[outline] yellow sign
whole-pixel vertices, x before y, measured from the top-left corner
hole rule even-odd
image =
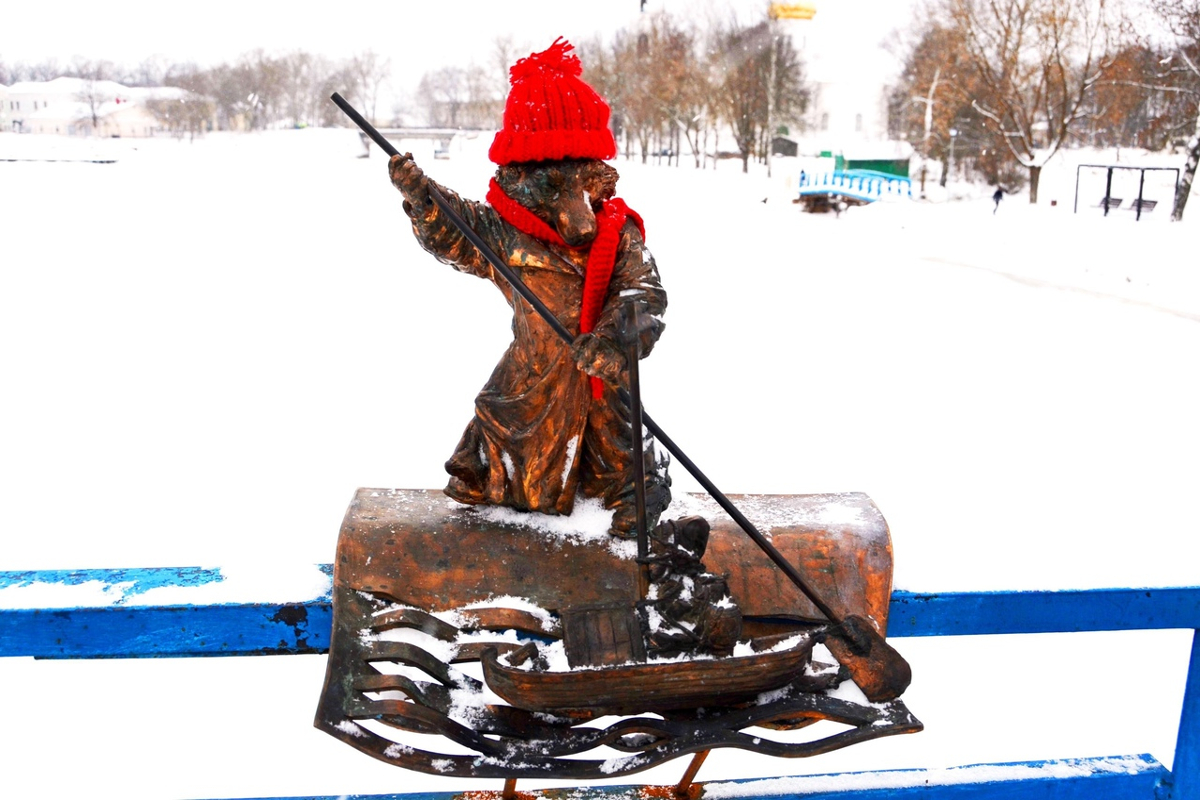
[[[812,19],[816,12],[815,4],[808,2],[800,2],[798,3],[772,3],[769,8],[769,16],[773,19]]]

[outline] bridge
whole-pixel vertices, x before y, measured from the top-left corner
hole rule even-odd
[[[392,128],[378,128],[379,132],[386,138],[390,140],[409,140],[413,139],[446,141],[458,136],[465,136],[471,138],[486,133],[493,133],[493,131],[485,131],[481,129],[473,129],[446,127],[442,128],[430,127],[426,128],[418,127],[396,127]]]
[[[802,173],[799,182],[798,199],[821,197],[827,198],[838,197],[860,204],[884,200],[912,199],[912,184],[909,178],[872,170],[852,169],[811,174]]]

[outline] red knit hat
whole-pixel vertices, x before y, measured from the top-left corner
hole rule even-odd
[[[608,160],[616,157],[617,151],[615,140],[608,126],[611,112],[606,102],[580,78],[582,67],[577,55],[568,55],[575,48],[560,36],[547,50],[519,60],[510,70],[511,89],[505,107],[503,129],[497,133],[489,151],[489,158],[498,165],[574,158]]]

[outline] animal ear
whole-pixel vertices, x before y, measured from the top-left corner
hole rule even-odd
[[[619,177],[618,171],[610,165],[603,162],[599,162],[599,171],[601,179],[605,183],[614,187]]]
[[[496,172],[496,181],[505,192],[511,196],[517,191],[520,185],[522,176],[522,171],[517,167],[513,165],[505,165],[499,167]]]
[[[536,182],[532,180],[531,170],[535,165],[517,163],[502,166],[497,169],[495,178],[502,191],[512,200],[528,209],[537,210],[539,206],[539,199],[535,191]]]
[[[594,188],[592,192],[594,198],[611,199],[615,194],[617,181],[620,175],[615,168],[596,160],[588,171],[587,180]]]

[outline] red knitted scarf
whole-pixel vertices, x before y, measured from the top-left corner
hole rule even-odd
[[[597,216],[597,232],[588,252],[585,270],[579,333],[588,333],[593,330],[603,307],[614,267],[622,229],[627,219],[632,218],[644,237],[644,224],[640,216],[617,197],[604,202],[602,210]],[[528,209],[508,196],[493,177],[490,183],[486,199],[501,218],[521,231],[542,241],[570,248],[556,230]],[[600,399],[603,384],[597,377],[591,377],[593,399]]]

